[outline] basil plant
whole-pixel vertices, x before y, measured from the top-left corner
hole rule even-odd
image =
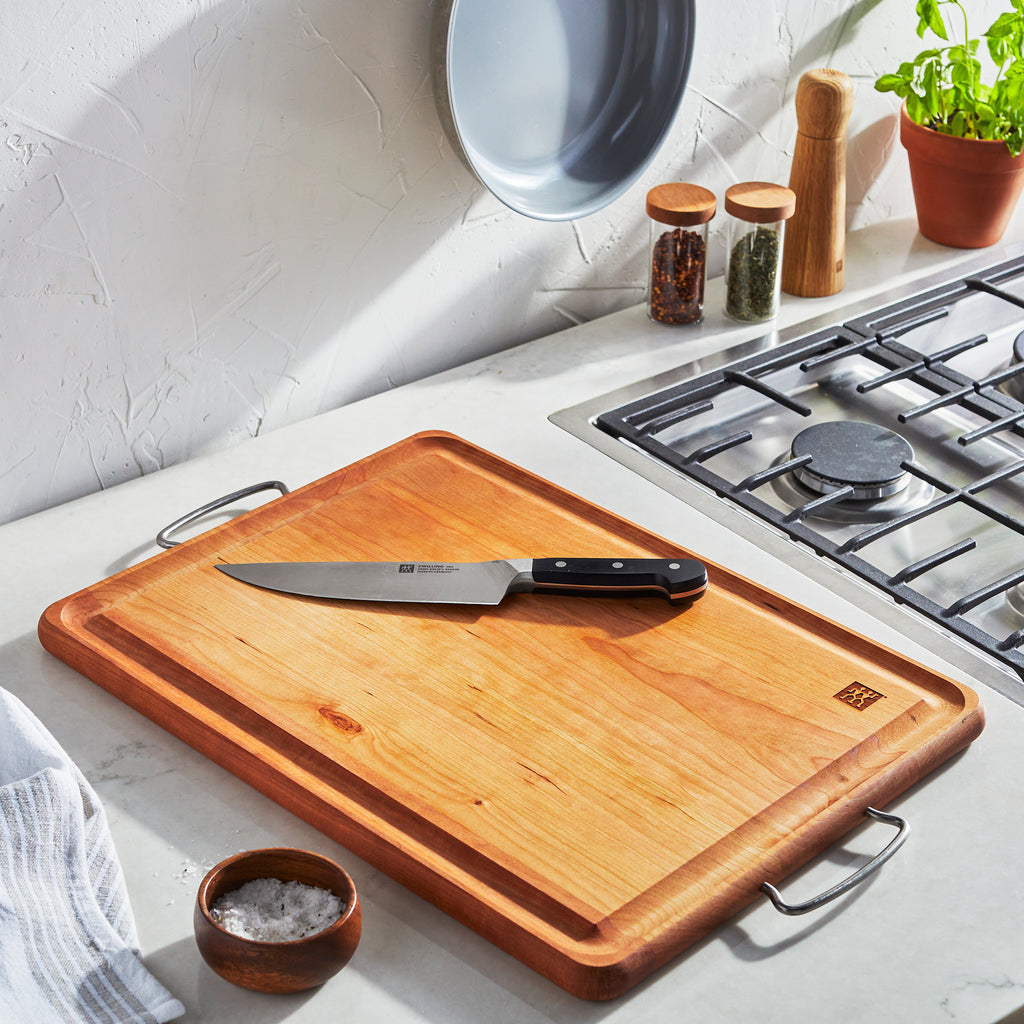
[[[913,122],[952,136],[971,139],[1003,140],[1015,157],[1024,147],[1024,0],[1009,0],[1011,9],[1001,14],[982,36],[996,71],[991,85],[982,83],[982,65],[978,58],[980,39],[970,37],[965,6],[958,0],[917,0],[917,35],[923,38],[927,30],[949,45],[924,50],[911,61],[901,64],[896,72],[879,76],[874,87],[881,92],[892,92],[906,101],[908,115]],[[962,30],[962,39],[950,41],[950,25]]]

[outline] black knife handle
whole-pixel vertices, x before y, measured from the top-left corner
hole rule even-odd
[[[706,589],[708,580],[705,566],[695,559],[634,559],[548,558],[533,560],[532,573],[536,591],[558,591],[600,595],[618,595],[651,592],[659,594],[674,602],[694,600]]]

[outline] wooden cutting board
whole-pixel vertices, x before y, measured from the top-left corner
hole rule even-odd
[[[621,994],[744,906],[863,820],[866,806],[880,807],[972,740],[983,726],[976,693],[712,564],[707,595],[683,611],[661,599],[515,595],[496,608],[331,602],[276,594],[238,583],[213,568],[218,561],[327,560],[473,561],[504,557],[696,556],[450,434],[419,434],[51,605],[38,624],[43,647],[177,736],[570,992],[599,1000]]]

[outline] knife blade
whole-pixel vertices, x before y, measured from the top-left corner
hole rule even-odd
[[[509,593],[550,592],[592,595],[659,595],[674,603],[690,601],[702,595],[708,581],[705,565],[695,559],[578,558],[547,558],[539,559],[503,559],[472,563],[406,562],[287,562],[216,564],[217,569],[235,579],[262,588],[297,595],[339,600],[457,604],[498,605]]]

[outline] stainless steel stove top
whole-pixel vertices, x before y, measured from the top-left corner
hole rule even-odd
[[[976,675],[980,664],[999,666],[997,688],[1024,704],[1024,249],[976,260],[948,279],[881,295],[875,303],[759,339],[552,415],[553,421],[791,564],[790,550],[814,553],[802,562],[812,576],[853,575],[878,599],[912,609],[924,644],[945,646],[948,659]]]

